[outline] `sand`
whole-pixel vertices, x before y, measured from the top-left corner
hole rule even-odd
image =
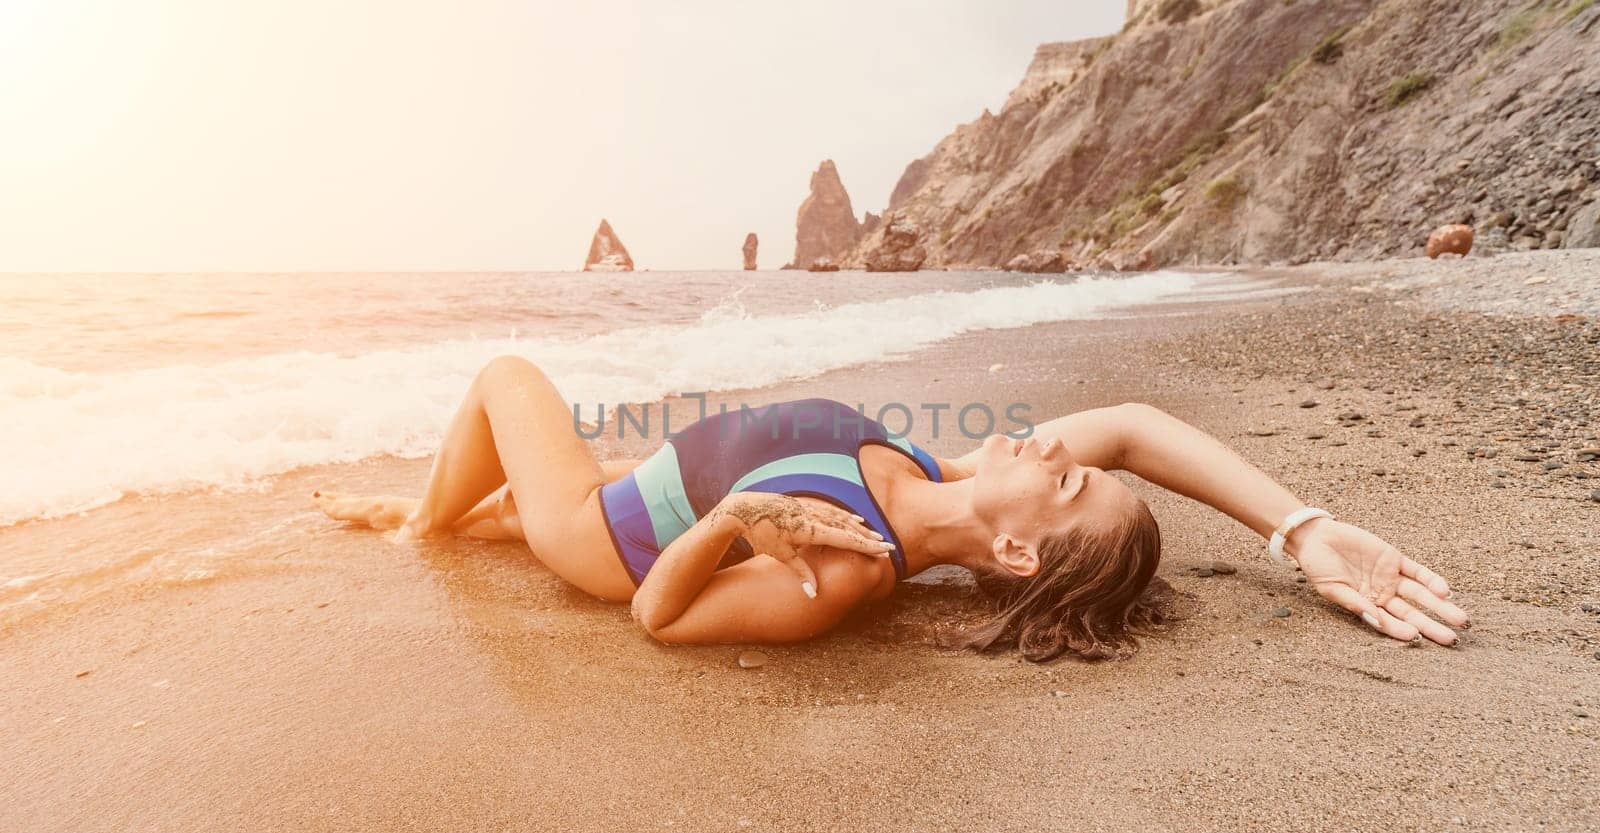
[[[740,669],[740,647],[667,648],[651,642],[620,607],[594,601],[563,585],[515,545],[458,541],[409,548],[321,519],[305,498],[313,488],[412,492],[427,463],[386,459],[294,472],[258,492],[126,501],[85,516],[0,530],[0,558],[47,558],[51,552],[139,553],[114,590],[68,593],[48,609],[14,611],[0,626],[0,830],[1018,830],[1594,830],[1600,821],[1595,765],[1600,722],[1600,618],[1580,606],[1600,602],[1600,478],[1600,463],[1576,458],[1594,417],[1593,386],[1568,394],[1555,379],[1594,371],[1540,356],[1582,356],[1592,319],[1561,330],[1533,318],[1520,323],[1561,345],[1519,357],[1510,370],[1567,410],[1456,406],[1475,364],[1450,355],[1419,362],[1415,340],[1379,337],[1335,362],[1327,338],[1371,320],[1390,335],[1431,317],[1467,343],[1492,343],[1509,320],[1429,307],[1419,290],[1372,290],[1362,281],[1401,262],[1360,270],[1303,268],[1279,275],[1308,291],[1275,300],[1162,310],[1132,318],[969,335],[908,358],[732,398],[826,395],[848,401],[1027,401],[1042,415],[1131,400],[1151,402],[1216,433],[1304,497],[1372,529],[1449,577],[1475,622],[1456,649],[1383,640],[1273,567],[1250,532],[1200,506],[1146,487],[1168,543],[1161,573],[1178,589],[1177,621],[1128,662],[1031,664],[1010,655],[966,656],[934,647],[935,630],[978,613],[982,602],[958,575],[909,585],[821,640],[768,649],[765,667]],[[1533,436],[1558,430],[1563,472],[1507,459]],[[203,570],[162,560],[177,546],[226,548],[231,557]],[[966,442],[951,435],[927,442],[936,453],[956,453]],[[1238,566],[1234,575],[1197,575],[1218,559]],[[1467,456],[1484,443],[1506,446],[1503,457]]]

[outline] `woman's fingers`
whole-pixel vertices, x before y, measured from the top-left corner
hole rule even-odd
[[[863,535],[874,540],[883,540],[883,536],[867,525],[862,517],[832,505],[812,506],[813,511],[820,517],[824,518],[833,526]]]
[[[1403,599],[1428,611],[1442,619],[1452,627],[1465,627],[1469,625],[1470,617],[1462,608],[1439,597],[1427,587],[1409,578],[1401,579],[1399,594]]]
[[[815,599],[817,595],[817,579],[809,563],[804,558],[796,557],[790,559],[786,562],[791,569],[795,571],[801,582],[801,590],[810,598]]]
[[[1346,584],[1330,582],[1316,585],[1319,592],[1325,597],[1349,611],[1358,615],[1369,626],[1389,637],[1408,642],[1416,638],[1419,632],[1416,627],[1384,610]]]
[[[1414,580],[1442,599],[1450,598],[1452,594],[1447,582],[1439,575],[1409,557],[1402,557],[1401,564],[1401,574]]]
[[[863,534],[820,523],[812,523],[808,529],[810,539],[802,542],[809,545],[838,548],[875,556],[885,555],[894,548],[887,542],[870,538]]]
[[[1405,600],[1397,596],[1386,603],[1385,609],[1414,627],[1424,636],[1439,644],[1448,646],[1456,643],[1458,637],[1452,630],[1436,622],[1412,606]]]

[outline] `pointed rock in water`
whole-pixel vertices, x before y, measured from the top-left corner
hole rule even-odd
[[[634,264],[628,252],[607,221],[602,219],[592,241],[583,271],[634,271]]]
[[[743,269],[747,271],[757,270],[757,256],[759,243],[757,235],[753,232],[747,234],[742,247],[743,265]]]
[[[837,263],[861,239],[862,232],[836,168],[832,160],[824,160],[810,179],[810,192],[797,212],[796,247],[793,263],[804,269],[823,257]]]

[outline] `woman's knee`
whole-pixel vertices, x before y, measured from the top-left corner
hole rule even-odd
[[[491,359],[479,372],[478,379],[485,380],[508,378],[520,378],[539,377],[543,375],[537,366],[526,358],[512,354],[504,354]]]

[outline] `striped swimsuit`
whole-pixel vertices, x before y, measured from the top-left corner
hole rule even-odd
[[[686,428],[624,478],[601,487],[601,502],[608,530],[629,576],[638,585],[667,546],[731,493],[754,491],[820,498],[856,514],[896,548],[890,553],[898,578],[905,578],[906,567],[897,537],[865,485],[858,452],[865,443],[891,447],[911,458],[931,481],[941,480],[938,465],[931,455],[904,439],[891,436],[884,426],[845,404],[823,399],[807,399],[710,416]],[[739,538],[722,561],[723,566],[752,556],[748,543]]]

